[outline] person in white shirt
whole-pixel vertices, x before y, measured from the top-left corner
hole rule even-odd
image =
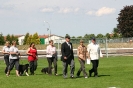
[[[15,64],[16,71],[16,75],[19,76],[20,76],[19,73],[19,56],[20,54],[17,47],[16,46],[16,41],[12,41],[12,46],[10,48],[10,54],[9,58],[10,60],[8,69],[7,76],[11,75],[10,74],[10,72],[13,68]]]
[[[53,40],[51,40],[50,39],[49,44],[47,47],[46,51],[47,55],[46,55],[49,66],[47,67],[49,67],[48,70],[48,74],[50,74],[51,76],[52,72],[51,70],[52,66],[52,61],[54,65],[54,75],[58,75],[57,72],[57,53],[56,48],[53,44]]]
[[[10,51],[9,53],[10,47],[10,42],[8,41],[6,41],[5,45],[2,50],[2,52],[4,55],[4,59],[6,66],[5,71],[5,75],[7,73],[9,64],[9,55]]]
[[[96,43],[96,39],[94,38],[93,37],[91,41],[93,41],[87,46],[87,50],[89,54],[92,64],[92,68],[93,69],[89,70],[89,74],[90,78],[92,74],[94,71],[94,77],[98,77],[98,71],[97,71],[99,63],[99,57],[103,57],[103,56],[100,49],[99,44]]]

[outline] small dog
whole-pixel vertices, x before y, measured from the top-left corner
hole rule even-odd
[[[46,67],[42,69],[41,72],[47,74],[48,74],[48,68],[50,67]],[[51,67],[51,71],[55,70],[53,69],[55,68]]]
[[[29,64],[24,64],[26,65],[19,65],[19,74],[22,75],[23,75],[24,72],[27,76],[29,76],[28,72]]]

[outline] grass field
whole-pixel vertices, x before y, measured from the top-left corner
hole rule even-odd
[[[98,78],[92,77],[87,78],[89,79],[85,79],[82,73],[80,78],[70,79],[72,78],[64,79],[62,76],[62,63],[59,59],[58,64],[58,76],[53,76],[55,75],[50,76],[45,74],[42,74],[40,71],[42,68],[47,66],[47,61],[44,57],[42,60],[42,58],[38,60],[38,68],[36,72],[35,71],[36,75],[27,77],[27,76],[16,77],[15,72],[15,70],[12,70],[11,73],[10,77],[6,77],[4,73],[4,71],[5,65],[3,60],[0,60],[0,88],[107,88],[111,87],[122,88],[133,88],[133,57],[125,57],[122,56],[118,57],[114,57],[104,58],[100,59],[99,70],[99,76]],[[76,77],[76,73],[79,67],[79,63],[77,59],[75,59],[75,64],[76,68],[75,71],[75,75]],[[87,73],[88,71],[91,67],[91,65],[86,65],[86,69]],[[24,64],[27,63],[27,60],[22,60],[19,62]],[[68,73],[70,73],[69,67],[68,69]]]

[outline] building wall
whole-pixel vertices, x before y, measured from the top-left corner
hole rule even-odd
[[[52,36],[45,39],[45,44],[49,44],[49,40],[53,40],[55,44],[56,43],[62,43],[66,40],[64,38],[57,36]]]
[[[18,41],[19,45],[23,45],[25,36],[22,36],[18,38]]]

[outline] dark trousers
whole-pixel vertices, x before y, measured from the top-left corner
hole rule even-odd
[[[19,71],[19,59],[10,59],[8,70],[11,71],[13,68],[15,64],[15,69]]]
[[[69,64],[70,66],[70,75],[73,76],[74,76],[75,67],[75,63],[73,59],[70,61],[63,61],[63,76],[66,77],[67,75],[67,70]]]
[[[80,67],[77,73],[77,76],[79,76],[82,70],[84,76],[85,76],[86,78],[87,74],[85,70],[85,61],[81,59],[79,59]]]
[[[4,60],[6,65],[5,72],[6,73],[7,73],[9,65],[9,55],[4,55]]]
[[[57,74],[57,59],[54,57],[49,57],[51,58],[47,57],[48,65],[48,74],[52,74],[52,69],[51,71],[52,66],[52,62],[53,62],[54,68],[54,74]]]
[[[99,60],[91,60],[92,64],[92,69],[90,71],[91,73],[94,72],[94,76],[98,75],[98,71],[97,71],[99,63]]]
[[[30,71],[31,75],[34,75],[34,72],[37,68],[37,60],[33,61],[31,61],[29,62],[30,66]]]

